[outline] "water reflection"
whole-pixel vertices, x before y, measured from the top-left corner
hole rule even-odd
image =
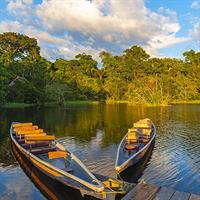
[[[144,168],[138,177],[134,179],[139,181],[144,178],[146,182],[172,187],[179,190],[200,194],[200,123],[200,105],[180,105],[168,107],[138,107],[123,105],[102,105],[87,106],[76,108],[61,108],[57,107],[41,108],[11,109],[1,109],[0,116],[0,160],[1,164],[0,175],[0,194],[3,195],[4,188],[10,186],[9,191],[16,195],[20,190],[15,191],[15,184],[22,188],[25,182],[29,195],[34,199],[39,199],[43,198],[38,191],[16,165],[15,161],[10,153],[10,148],[8,136],[8,132],[9,126],[12,121],[31,121],[39,125],[49,133],[55,134],[60,142],[66,146],[70,151],[75,151],[84,163],[94,172],[100,173],[104,175],[116,177],[114,170],[114,165],[117,148],[120,141],[126,132],[127,128],[131,127],[133,122],[141,118],[150,117],[157,127],[157,134],[153,153],[146,165],[139,165],[138,169]],[[15,177],[12,181],[8,176]],[[136,170],[133,170],[132,174],[136,174]]]

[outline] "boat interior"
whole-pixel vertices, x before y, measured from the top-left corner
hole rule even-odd
[[[71,153],[66,150],[62,145],[56,142],[55,141],[55,136],[51,135],[47,135],[44,131],[37,126],[32,124],[33,123],[14,123],[12,126],[12,133],[14,138],[19,145],[27,151],[31,153],[38,158],[47,163],[65,172],[69,173],[86,181],[95,185],[94,179],[90,176],[84,168],[78,163],[76,159],[72,158]]]
[[[47,135],[44,131],[37,126],[30,123],[12,123],[12,134],[15,141],[23,148],[28,152],[32,154],[41,160],[57,168],[58,169],[73,175],[89,183],[97,186],[100,182],[103,184],[106,193],[124,193],[127,191],[127,187],[130,187],[130,184],[126,184],[119,180],[114,179],[107,177],[107,179],[98,181],[95,176],[88,173],[87,169],[80,164],[81,162],[71,153],[65,149],[62,145],[55,141],[55,136],[51,135]],[[85,186],[70,178],[66,176],[64,178],[66,182],[70,184],[79,188],[85,188]]]
[[[122,142],[120,147],[119,154],[118,164],[120,165],[124,162],[130,157],[136,153],[140,150],[151,140],[154,130],[153,124],[150,119],[142,119],[135,123],[134,123],[132,128],[128,129],[128,132],[124,138]]]

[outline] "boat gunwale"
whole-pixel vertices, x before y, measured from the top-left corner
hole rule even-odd
[[[118,147],[116,160],[115,163],[115,169],[118,174],[122,172],[128,163],[133,159],[139,154],[148,148],[154,139],[156,135],[156,128],[154,124],[155,123],[152,123],[153,129],[153,133],[154,133],[152,137],[148,143],[142,148],[137,152],[134,154],[120,165],[118,165],[119,155],[122,144],[124,141],[128,133],[128,131],[125,135],[121,141]]]
[[[53,170],[62,175],[70,178],[78,182],[92,190],[99,193],[104,191],[105,189],[102,183],[89,171],[86,167],[74,154],[70,152],[71,156],[71,158],[75,160],[88,174],[92,178],[93,178],[96,183],[98,183],[98,185],[95,185],[88,182],[80,178],[62,170],[57,168],[42,160],[36,156],[29,152],[25,149],[17,142],[13,136],[13,134],[12,125],[16,122],[12,122],[10,129],[10,135],[12,140],[15,144],[19,150],[27,155],[29,160],[32,160],[29,158],[32,158],[41,164],[50,169]],[[57,141],[56,143],[58,143]]]

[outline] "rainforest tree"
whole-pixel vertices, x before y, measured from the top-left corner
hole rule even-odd
[[[200,52],[192,50],[183,53],[184,59],[166,58],[152,58],[141,46],[133,46],[123,51],[121,55],[113,55],[109,52],[104,51],[99,53],[103,67],[98,67],[97,61],[90,55],[84,53],[76,55],[73,59],[68,60],[60,58],[53,62],[48,61],[40,55],[40,48],[38,45],[37,40],[21,34],[8,32],[0,34],[0,104],[11,102],[35,103],[39,104],[45,102],[57,102],[62,105],[68,100],[109,100],[114,101],[123,100],[137,104],[169,104],[173,102],[183,101],[200,100]]]

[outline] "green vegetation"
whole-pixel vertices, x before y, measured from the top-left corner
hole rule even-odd
[[[76,101],[66,101],[64,102],[64,106],[75,106],[90,105],[95,105],[99,104],[99,101],[80,101],[74,100]]]
[[[37,104],[33,104],[21,103],[7,103],[5,104],[1,107],[8,108],[18,108],[31,107],[36,105]]]
[[[190,51],[183,53],[184,60],[169,58],[151,58],[140,46],[133,46],[125,50],[122,55],[115,56],[108,52],[100,52],[100,56],[103,65],[101,69],[97,67],[97,62],[89,55],[83,53],[76,56],[71,60],[66,60],[59,58],[53,63],[40,56],[40,48],[37,43],[36,39],[24,35],[8,32],[0,35],[0,104],[9,107],[33,104],[44,105],[58,104],[62,106],[71,105],[90,104],[95,101],[104,101],[108,103],[127,103],[135,105],[166,105],[177,102],[200,102],[200,52]],[[16,101],[21,104],[15,104]]]

